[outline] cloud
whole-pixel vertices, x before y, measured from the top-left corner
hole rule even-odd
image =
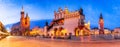
[[[98,26],[99,17],[100,11],[92,6],[93,5],[85,5],[83,6],[84,10],[83,8],[85,16],[86,23],[88,21],[92,22],[91,23],[91,25],[95,25]]]
[[[15,23],[20,21],[20,13],[22,6],[22,4],[18,4],[11,2],[16,0],[14,0],[10,1],[12,0],[7,0],[3,1],[5,0],[0,0],[0,21],[5,25]],[[40,19],[40,16],[37,15],[40,14],[35,12],[40,10],[35,9],[34,6],[35,5],[29,4],[23,4],[25,12],[26,14],[27,12],[30,17],[30,19],[34,20],[38,19],[36,20]]]
[[[6,3],[3,1],[1,1],[0,6],[0,21],[3,22],[4,25],[11,24],[9,23],[14,23],[20,20],[17,19],[20,19],[16,17],[20,17],[18,15],[20,14],[16,13],[20,11],[16,8],[15,9],[15,5],[11,3]],[[13,10],[13,8],[14,8],[14,9]]]

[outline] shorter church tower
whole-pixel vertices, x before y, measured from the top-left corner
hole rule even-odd
[[[25,22],[26,20],[25,25],[25,26],[29,28],[30,24],[30,19],[28,15],[28,13],[26,13]]]
[[[83,10],[84,9],[80,8],[79,12],[80,18],[78,27],[79,25],[82,29],[84,27],[85,21],[84,23],[85,17],[84,13],[83,15]]]
[[[30,19],[28,15],[28,13],[26,13],[25,22],[26,20],[25,25],[26,35],[29,35],[30,33]]]
[[[99,22],[99,34],[104,34],[104,22],[103,17],[101,12]]]

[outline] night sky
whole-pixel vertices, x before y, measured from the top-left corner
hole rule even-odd
[[[85,15],[85,19],[86,23],[88,21],[90,21],[91,25],[91,26],[96,27],[98,27],[98,24],[100,13],[104,14],[103,15],[105,26],[105,28],[113,29],[117,27],[120,27],[120,1],[118,0],[0,0],[0,21],[3,22],[4,25],[15,23],[20,21],[20,13],[22,6],[23,6],[26,13],[28,13],[28,14],[30,17],[32,21],[44,19],[53,19],[54,15],[54,11],[57,11],[60,6],[63,10],[65,6],[66,7],[70,10],[68,11],[75,11],[81,9],[79,8],[83,8],[83,10]]]

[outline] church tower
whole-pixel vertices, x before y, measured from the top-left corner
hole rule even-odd
[[[19,26],[24,26],[25,24],[24,14],[24,10],[22,6],[21,15],[20,23],[21,25]]]
[[[24,18],[24,10],[22,5],[21,16],[21,18]]]
[[[30,25],[30,19],[28,15],[28,14],[27,12],[25,19],[26,22],[25,23],[26,27],[29,27]]]
[[[24,35],[25,31],[24,29],[25,21],[24,15],[24,11],[23,6],[21,12],[20,24],[20,29],[21,35]]]
[[[99,22],[99,34],[104,34],[104,22],[103,17],[101,12]]]
[[[29,17],[27,12],[25,19],[26,23],[25,21],[26,29],[27,27],[29,31],[30,25],[30,17]]]
[[[25,15],[23,7],[22,8],[21,12],[20,25],[20,32],[23,34],[20,34],[24,36],[29,34],[30,28],[30,19],[27,12],[26,17]]]
[[[80,27],[84,27],[85,21],[84,23],[85,17],[83,13],[83,9],[81,8],[80,7],[79,13],[80,17],[79,24]]]

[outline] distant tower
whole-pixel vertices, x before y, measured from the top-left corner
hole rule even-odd
[[[21,17],[20,22],[21,26],[24,26],[25,24],[24,13],[24,11],[23,6],[21,12]]]
[[[29,29],[30,23],[30,19],[28,15],[28,13],[26,13],[25,22],[26,27],[28,27]]]
[[[24,10],[22,5],[21,16],[21,18],[24,18]]]
[[[99,22],[99,34],[104,34],[104,22],[103,17],[101,12]]]
[[[80,17],[79,24],[80,27],[84,27],[85,21],[84,23],[85,17],[84,13],[83,15],[83,10],[84,9],[80,8],[79,13]]]
[[[24,10],[22,5],[21,15],[20,22],[20,31],[22,34],[20,35],[24,35],[25,30],[24,29],[25,21],[24,14]]]

